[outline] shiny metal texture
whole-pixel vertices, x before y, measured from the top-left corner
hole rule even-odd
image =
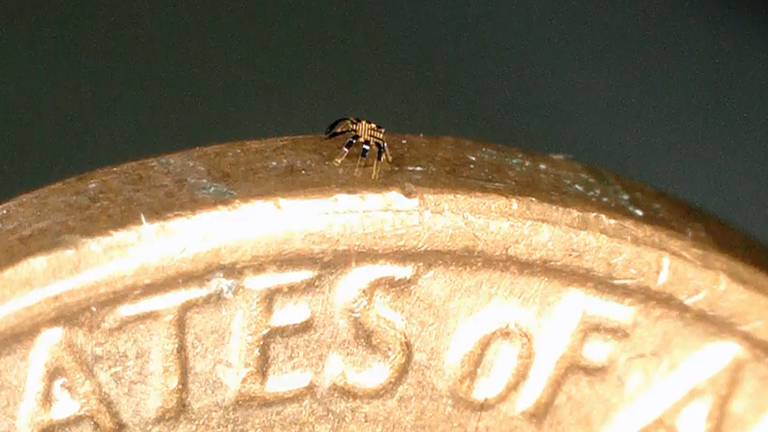
[[[0,206],[0,431],[647,431],[768,431],[768,254],[764,248],[707,215],[644,186],[558,156],[532,154],[521,149],[446,137],[387,134],[393,161],[382,166],[378,179],[355,175],[355,164],[333,165],[338,146],[318,136],[298,136],[218,145],[100,170],[26,194]]]

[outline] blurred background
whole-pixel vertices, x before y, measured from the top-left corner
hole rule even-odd
[[[92,2],[3,2],[0,13],[0,201],[95,168],[226,141],[321,132],[334,118],[357,115],[385,125],[389,132],[460,136],[570,156],[647,184],[700,207],[768,244],[768,90],[768,8],[763,1],[735,0],[470,1],[466,2],[409,1],[349,2],[305,2],[283,0],[271,2]]]

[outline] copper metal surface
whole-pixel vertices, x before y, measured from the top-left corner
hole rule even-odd
[[[354,176],[354,164],[332,164],[339,146],[314,135],[213,146],[97,171],[27,194],[0,207],[0,431],[82,430],[175,431],[641,431],[756,431],[768,429],[768,278],[766,252],[750,240],[690,208],[642,186],[556,156],[533,155],[517,149],[459,139],[388,134],[393,159],[376,180]]]

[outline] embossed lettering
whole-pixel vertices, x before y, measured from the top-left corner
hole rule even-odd
[[[254,400],[258,402],[272,403],[298,396],[310,388],[312,379],[311,372],[299,372],[277,376],[269,376],[269,347],[278,334],[294,330],[301,330],[301,326],[309,322],[312,314],[306,304],[295,305],[290,308],[274,310],[274,297],[280,291],[286,292],[296,289],[298,284],[312,277],[315,273],[307,270],[300,271],[258,275],[245,278],[243,284],[252,294],[248,307],[237,312],[233,321],[230,345],[231,367],[219,368],[219,375],[229,387],[228,400]]]
[[[43,331],[36,340],[29,356],[29,371],[17,422],[17,429],[21,432],[41,431],[59,425],[89,418],[102,432],[115,431],[121,427],[121,423],[112,405],[91,372],[86,366],[79,350],[63,328],[55,327]]]
[[[384,358],[383,363],[377,364],[361,372],[356,371],[345,362],[337,352],[330,352],[326,366],[326,376],[329,383],[334,387],[358,396],[373,396],[387,390],[403,376],[407,369],[411,354],[411,346],[405,328],[405,323],[399,313],[389,308],[381,297],[375,294],[374,282],[381,279],[409,279],[413,270],[412,266],[378,265],[356,267],[340,281],[336,297],[337,312],[351,321],[359,337],[375,352]]]
[[[492,405],[498,403],[520,384],[530,370],[533,351],[531,338],[526,329],[526,324],[531,318],[526,311],[520,310],[513,305],[494,302],[465,321],[455,334],[448,352],[446,364],[452,383],[452,390],[457,397],[473,406]],[[501,346],[487,377],[481,377],[479,371],[492,343],[497,339],[503,339],[509,342],[514,342],[517,348],[508,343]]]
[[[623,330],[632,319],[634,312],[632,308],[585,295],[579,292],[570,292],[553,309],[551,317],[532,338],[532,331],[540,321],[513,303],[503,303],[496,301],[471,317],[457,330],[446,357],[446,364],[455,396],[475,406],[498,404],[514,389],[520,388],[514,408],[516,414],[524,413],[533,417],[542,415],[551,404],[568,370],[574,367],[596,369],[606,366],[612,346],[610,342],[598,338],[605,332]],[[492,340],[508,339],[499,351],[487,377],[481,377],[479,371]]]
[[[142,300],[138,302],[121,306],[108,316],[104,322],[105,327],[116,329],[138,320],[151,318],[158,319],[163,328],[161,332],[154,334],[150,359],[150,370],[153,374],[152,385],[152,393],[146,402],[154,420],[162,420],[175,417],[181,412],[185,384],[184,367],[186,356],[184,337],[184,317],[189,307],[197,302],[210,296],[214,291],[202,288],[180,290]]]
[[[531,366],[528,378],[521,387],[515,406],[515,413],[524,413],[534,417],[543,415],[554,400],[569,371],[577,368],[594,370],[604,368],[607,364],[613,345],[611,340],[605,340],[607,335],[624,335],[634,316],[634,308],[587,295],[581,292],[573,291],[565,295],[557,304],[550,315],[550,319],[543,323],[541,331],[537,333],[534,348],[536,357]]]
[[[680,431],[721,431],[726,402],[730,396],[744,360],[741,355],[743,349],[739,344],[729,341],[721,341],[708,344],[688,357],[674,370],[662,378],[657,380],[644,392],[639,395],[633,402],[617,413],[610,423],[603,430],[607,432],[619,431],[632,432],[639,431],[656,422],[662,422],[672,416],[671,422]],[[708,382],[706,389],[696,388]]]

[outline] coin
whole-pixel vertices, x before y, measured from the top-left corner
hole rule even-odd
[[[656,430],[749,432],[768,429],[768,323],[768,254],[763,247],[711,217],[645,186],[561,157],[533,154],[519,149],[461,139],[388,134],[393,160],[376,179],[355,175],[355,163],[333,164],[338,147],[314,135],[224,144],[98,170],[18,197],[0,207],[0,430],[197,431],[243,430],[280,431],[627,431]]]

